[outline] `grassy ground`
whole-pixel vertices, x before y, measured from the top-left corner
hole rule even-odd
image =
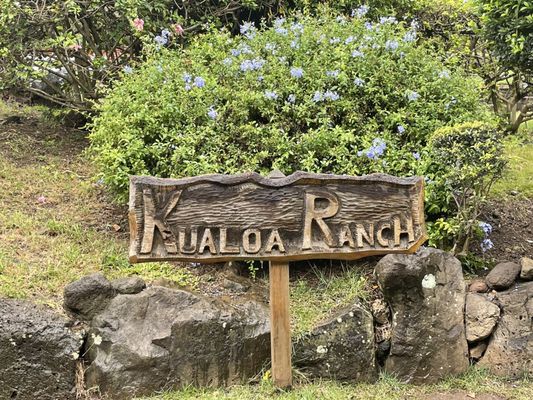
[[[522,129],[518,137],[510,137],[506,140],[505,147],[505,152],[508,159],[508,167],[503,178],[494,185],[491,195],[494,198],[505,198],[511,196],[517,196],[523,198],[533,198],[533,123]]]
[[[4,105],[0,110],[0,116],[19,114],[28,118],[21,124],[0,125],[0,296],[19,298],[29,298],[37,302],[47,304],[56,309],[60,308],[63,287],[68,283],[90,273],[100,271],[110,278],[133,274],[137,274],[149,280],[162,277],[187,285],[194,285],[194,277],[185,269],[177,270],[168,264],[137,265],[132,267],[127,260],[127,253],[124,210],[113,205],[100,187],[92,180],[93,170],[82,153],[86,145],[85,133],[64,129],[41,120],[31,109],[15,110]]]
[[[482,370],[472,368],[462,376],[448,379],[438,384],[419,386],[404,384],[400,383],[392,377],[383,375],[376,384],[362,384],[354,385],[328,381],[320,381],[301,383],[296,384],[293,390],[285,392],[276,391],[270,382],[266,380],[256,385],[249,385],[237,386],[227,389],[197,389],[191,388],[173,392],[169,392],[143,400],[186,400],[190,399],[217,400],[221,399],[248,400],[270,399],[289,400],[305,399],[358,400],[451,400],[474,399],[497,400],[501,399],[530,400],[533,394],[533,382],[526,380],[511,383],[493,376]]]

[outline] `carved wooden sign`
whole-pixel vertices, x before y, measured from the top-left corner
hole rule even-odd
[[[323,258],[334,259],[355,259],[371,255],[391,253],[413,253],[426,239],[423,206],[423,181],[422,177],[400,178],[379,174],[357,177],[297,172],[287,177],[270,179],[254,173],[234,175],[207,175],[181,179],[167,179],[133,176],[130,180],[129,216],[131,236],[129,256],[131,262],[166,261],[189,261],[214,262],[252,259],[282,261]]]

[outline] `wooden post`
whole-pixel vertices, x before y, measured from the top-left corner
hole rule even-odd
[[[292,386],[291,345],[290,325],[289,302],[289,266],[288,262],[270,262],[269,268],[270,284],[270,313],[271,335],[271,348],[272,376],[274,384],[279,388],[286,389]]]

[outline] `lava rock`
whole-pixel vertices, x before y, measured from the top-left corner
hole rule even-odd
[[[487,348],[487,344],[484,342],[478,342],[469,350],[470,352],[470,358],[473,360],[478,360],[482,357],[484,353]]]
[[[373,316],[376,323],[380,325],[384,325],[389,323],[390,311],[388,305],[381,299],[377,299],[372,302],[371,308]]]
[[[88,387],[98,387],[101,392],[114,399],[130,398],[155,392],[189,385],[202,386],[215,386],[242,383],[259,373],[270,357],[269,311],[267,306],[251,299],[243,299],[228,304],[220,299],[212,299],[187,291],[154,286],[134,295],[118,295],[110,301],[106,309],[94,318],[90,326],[91,345],[86,358],[87,367],[85,376]]]
[[[97,273],[83,277],[77,281],[71,283],[66,286],[64,290],[64,308],[78,319],[85,321],[90,321],[93,317],[104,309],[112,298],[116,295],[116,291],[108,280],[101,273]]]
[[[469,287],[469,291],[473,293],[485,293],[489,290],[488,286],[483,279],[475,279],[470,283]]]
[[[114,280],[110,283],[115,291],[120,294],[135,294],[140,292],[146,288],[146,283],[141,278],[134,276],[125,277]]]
[[[450,254],[437,249],[423,248],[413,255],[389,254],[381,259],[376,266],[375,272],[385,299],[391,307],[392,315],[391,351],[385,363],[385,371],[397,377],[403,382],[416,383],[433,383],[446,376],[455,375],[465,372],[469,366],[468,351],[464,323],[465,285],[460,262]]]
[[[375,382],[378,376],[375,354],[374,333],[372,314],[362,306],[356,303],[350,307],[338,312],[328,320],[314,329],[295,344],[293,363],[298,369],[310,377],[362,382]]]
[[[509,288],[514,282],[518,276],[520,272],[520,266],[513,262],[504,262],[496,265],[489,273],[485,278],[486,282],[490,288],[497,290],[503,290]]]
[[[82,335],[72,331],[67,327],[68,321],[53,311],[42,307],[38,307],[30,302],[5,299],[0,299],[0,399],[37,400],[73,399],[76,397],[75,391],[76,375],[76,362],[83,340]]]
[[[468,342],[474,342],[482,340],[486,338],[491,334],[497,323],[500,316],[500,308],[495,304],[488,300],[482,295],[472,293],[468,293],[466,297],[466,309],[465,313],[466,337]]]
[[[478,364],[489,369],[492,373],[502,376],[516,378],[533,374],[533,282],[519,283],[512,289],[498,293],[498,300],[502,308],[501,318],[495,330],[490,339],[487,350]]]
[[[533,259],[527,257],[523,257],[520,261],[521,269],[520,277],[525,280],[533,280]]]

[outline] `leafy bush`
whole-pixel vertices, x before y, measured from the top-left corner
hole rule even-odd
[[[168,32],[166,40],[171,36],[174,43],[179,44],[192,33],[202,30],[205,23],[210,22],[233,27],[242,18],[248,18],[252,12],[265,13],[278,3],[274,0],[237,0],[177,2],[170,0],[145,1],[135,0],[108,1],[104,0],[85,1],[81,0],[39,2],[27,0],[0,0],[0,90],[18,88],[28,91],[51,102],[78,110],[90,110],[92,100],[99,98],[105,89],[118,72],[140,57],[143,44],[161,36],[161,32]]]
[[[429,147],[430,156],[427,170],[428,175],[433,178],[432,184],[435,188],[430,194],[445,193],[453,199],[452,206],[456,216],[448,221],[437,219],[430,230],[432,234],[431,240],[432,244],[443,244],[442,241],[454,241],[454,250],[458,253],[466,254],[469,246],[469,239],[479,230],[477,219],[480,213],[480,209],[492,185],[502,174],[505,164],[501,133],[492,125],[476,121],[463,123],[452,127],[444,127],[437,130],[430,140]],[[430,203],[435,204],[445,202],[430,198]]]
[[[533,21],[533,4],[527,1],[507,0],[482,0],[481,2],[485,35],[491,43],[493,49],[503,64],[509,68],[524,72],[529,74],[533,73],[533,37],[532,33]]]
[[[389,17],[374,25],[362,18],[325,16],[315,19],[305,17],[292,21],[277,19],[273,27],[260,32],[248,24],[243,27],[244,36],[232,37],[226,32],[214,31],[198,37],[184,50],[171,51],[161,48],[149,57],[146,63],[125,77],[98,107],[99,115],[95,120],[91,135],[92,151],[106,183],[125,197],[129,174],[148,174],[166,177],[176,177],[210,173],[231,173],[254,170],[264,174],[277,167],[287,174],[297,170],[358,174],[381,171],[397,175],[424,173],[420,159],[425,157],[427,139],[437,128],[470,120],[488,118],[488,111],[479,101],[480,81],[451,66],[445,66],[425,48],[416,45],[416,30]]]

